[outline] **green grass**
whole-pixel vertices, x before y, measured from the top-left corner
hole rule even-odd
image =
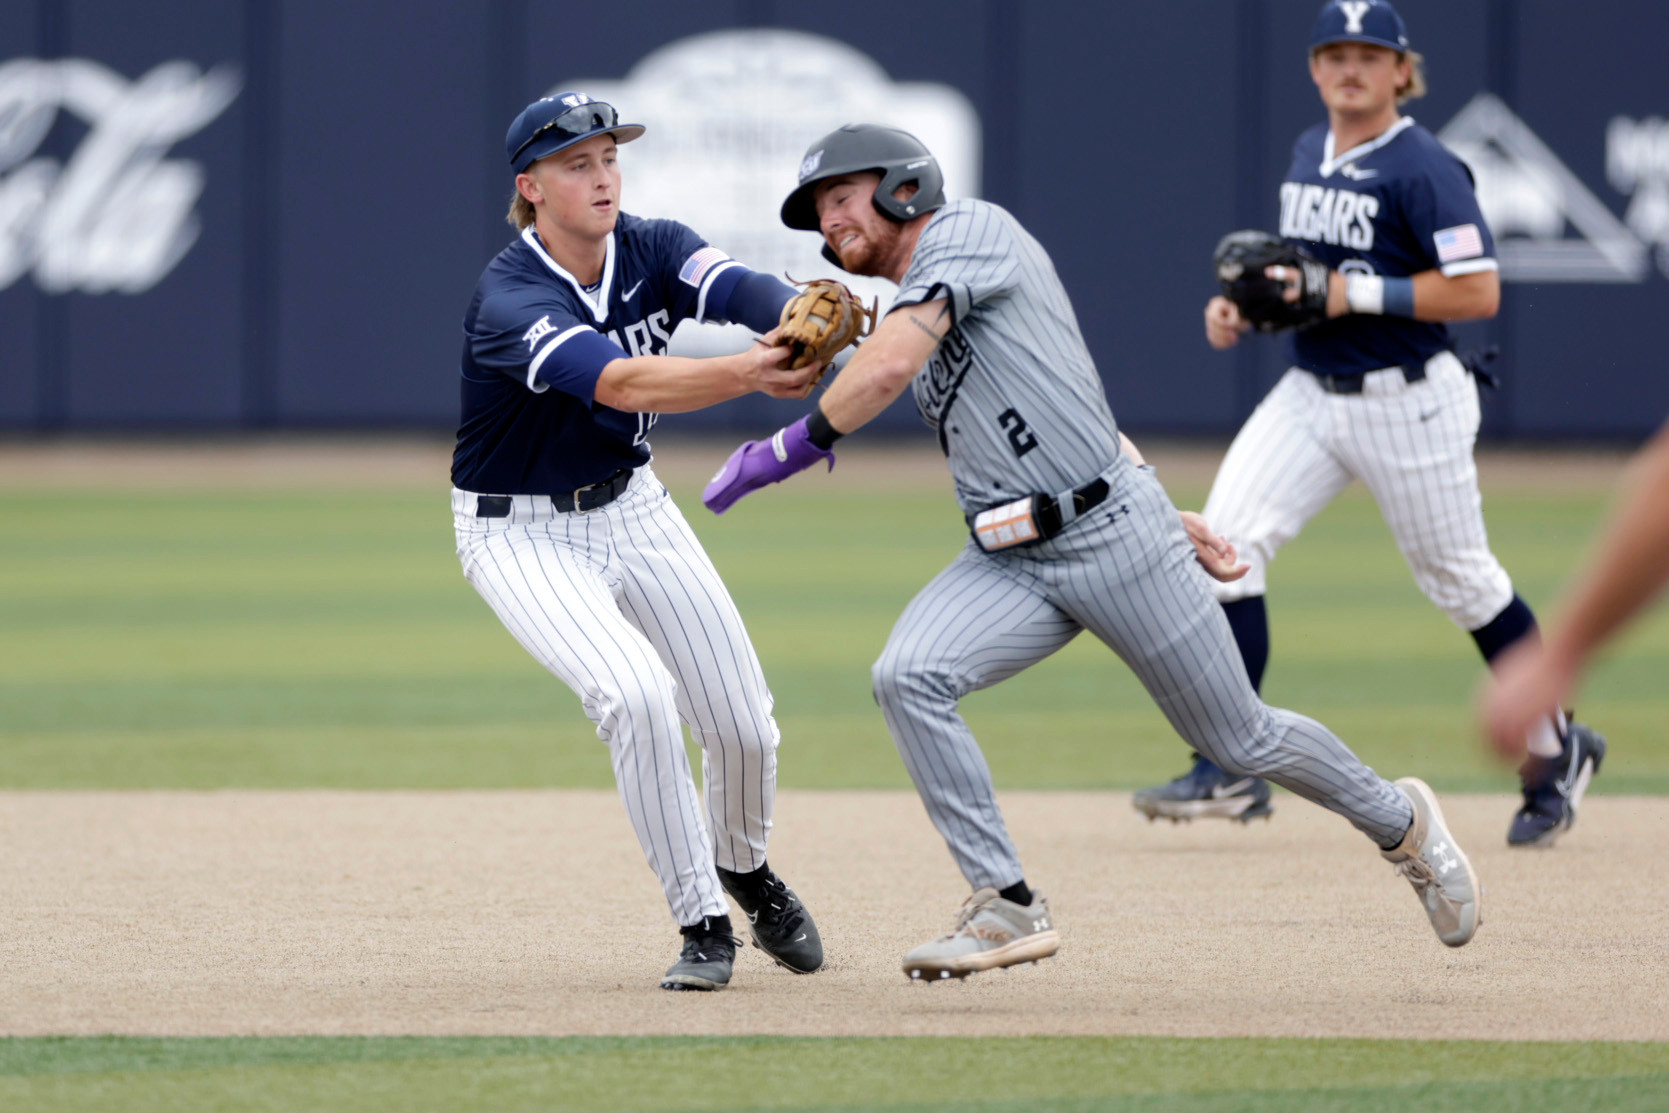
[[[609,786],[609,762],[573,696],[522,652],[458,574],[443,492],[298,494],[280,492],[0,495],[0,787],[434,787]],[[761,497],[716,520],[685,490],[676,491],[738,599],[768,671],[783,731],[782,782],[791,787],[908,787],[869,690],[869,668],[904,603],[961,545],[961,523],[943,490],[858,496],[805,484],[790,497]],[[1446,790],[1507,788],[1513,780],[1476,745],[1467,706],[1481,667],[1469,638],[1419,596],[1371,500],[1349,492],[1283,553],[1271,572],[1274,655],[1265,686],[1270,701],[1323,717],[1369,761],[1393,774],[1416,771]],[[1084,637],[1048,662],[964,703],[1003,788],[1132,788],[1178,772],[1186,752],[1127,672],[1100,644]],[[1669,621],[1648,620],[1592,678],[1582,713],[1617,742],[1596,792],[1669,792],[1669,737],[1656,727],[1668,716]],[[1508,492],[1490,496],[1488,514],[1495,547],[1533,606],[1553,596],[1601,515],[1607,496]]]
[[[0,1039],[0,1108],[55,1110],[393,1110],[499,1111],[752,1110],[1027,1113],[1206,1110],[1365,1113],[1416,1110],[1450,1113],[1570,1110],[1661,1110],[1669,1096],[1669,1047],[1661,1044],[1586,1044],[1240,1039],[1206,1041],[1156,1038],[806,1039],[753,1038]]]

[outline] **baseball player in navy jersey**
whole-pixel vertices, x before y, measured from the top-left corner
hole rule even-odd
[[[773,436],[738,448],[702,495],[721,514],[743,495],[826,460],[836,439],[863,426],[907,388],[940,440],[972,535],[963,550],[905,609],[873,671],[874,694],[926,809],[972,889],[950,934],[907,952],[902,969],[913,978],[937,980],[1048,957],[1058,949],[1058,934],[1046,899],[1030,888],[997,804],[989,768],[957,705],[963,696],[1023,671],[1088,629],[1128,663],[1181,735],[1230,770],[1267,777],[1340,814],[1371,838],[1414,886],[1438,936],[1452,947],[1468,942],[1478,923],[1478,879],[1448,832],[1431,790],[1413,777],[1394,784],[1375,774],[1320,722],[1264,705],[1253,691],[1206,572],[1231,578],[1244,569],[1197,516],[1185,522],[1117,426],[1067,297],[1045,250],[1002,207],[976,200],[946,201],[938,163],[913,136],[889,128],[851,124],[812,144],[781,214],[788,227],[822,232],[826,256],[851,273],[886,277],[900,286],[892,308],[811,413]]]
[[[1203,514],[1252,567],[1240,581],[1215,585],[1254,687],[1260,687],[1270,645],[1264,598],[1268,563],[1306,523],[1357,477],[1371,490],[1422,592],[1473,638],[1488,663],[1537,632],[1535,617],[1488,546],[1473,451],[1480,420],[1477,386],[1456,353],[1444,322],[1493,317],[1501,289],[1493,242],[1466,166],[1398,107],[1425,92],[1421,58],[1411,50],[1401,17],[1385,0],[1335,0],[1322,8],[1310,41],[1310,71],[1329,117],[1299,136],[1280,196],[1280,235],[1318,260],[1316,288],[1306,290],[1306,271],[1287,267],[1288,299],[1324,305],[1325,319],[1290,334],[1291,368],[1250,416],[1226,453]],[[1523,768],[1523,803],[1511,821],[1507,840],[1514,846],[1548,846],[1573,823],[1581,796],[1605,755],[1605,739],[1557,710],[1533,727]],[[1268,786],[1201,756],[1182,778],[1136,794],[1134,805],[1152,819],[1217,815],[1244,820],[1270,812]],[[1233,302],[1219,295],[1205,306],[1205,331],[1212,348],[1230,349],[1251,326]]]
[[[505,141],[516,189],[509,218],[520,234],[484,271],[464,320],[461,421],[452,470],[456,548],[466,577],[525,649],[574,691],[610,752],[616,781],[634,829],[685,940],[662,984],[667,989],[721,990],[730,980],[735,951],[726,893],[748,914],[753,941],[787,969],[809,974],[823,963],[819,935],[803,904],[767,865],[779,736],[768,688],[737,608],[687,523],[651,470],[647,436],[658,414],[696,409],[758,390],[776,397],[803,397],[818,366],[788,372],[771,332],[792,288],[741,266],[679,223],[622,214],[617,146],[642,136],[644,127],[619,123],[613,106],[565,92],[530,104],[513,122]],[[766,334],[762,343],[735,356],[693,360],[664,354],[673,329],[685,319],[738,322]],[[705,800],[694,785],[680,724],[687,725],[702,748]]]

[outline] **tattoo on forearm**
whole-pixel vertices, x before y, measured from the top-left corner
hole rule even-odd
[[[907,315],[909,321],[936,341],[943,340],[943,334],[932,326],[922,320],[916,315],[912,313]],[[943,315],[943,310],[941,310],[941,318]]]

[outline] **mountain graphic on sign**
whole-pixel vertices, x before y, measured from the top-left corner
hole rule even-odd
[[[1647,246],[1588,189],[1503,101],[1488,92],[1477,95],[1436,136],[1467,163],[1476,175],[1480,205],[1494,235],[1503,278],[1521,282],[1618,283],[1644,281],[1650,264]]]

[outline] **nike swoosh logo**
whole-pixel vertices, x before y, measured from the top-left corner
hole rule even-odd
[[[1582,765],[1586,757],[1581,748],[1580,742],[1573,738],[1570,742],[1571,750],[1571,757],[1566,776],[1556,783],[1562,796],[1568,796],[1575,785],[1581,771]]]
[[[797,942],[804,941],[808,937],[806,933],[802,933],[802,935],[796,938],[793,942]]]
[[[1360,181],[1378,176],[1378,170],[1365,170],[1357,168],[1353,163],[1340,168],[1342,173],[1353,180]]]
[[[1211,792],[1212,798],[1224,798],[1235,795],[1251,787],[1255,780],[1249,777],[1227,785],[1214,786]]]
[[[640,279],[636,284],[623,295],[623,301],[630,301],[643,283],[644,280]]]
[[[1419,419],[1422,423],[1428,421],[1440,412],[1440,408],[1419,415]]]
[[[757,912],[749,912],[747,914],[750,925],[757,923]]]

